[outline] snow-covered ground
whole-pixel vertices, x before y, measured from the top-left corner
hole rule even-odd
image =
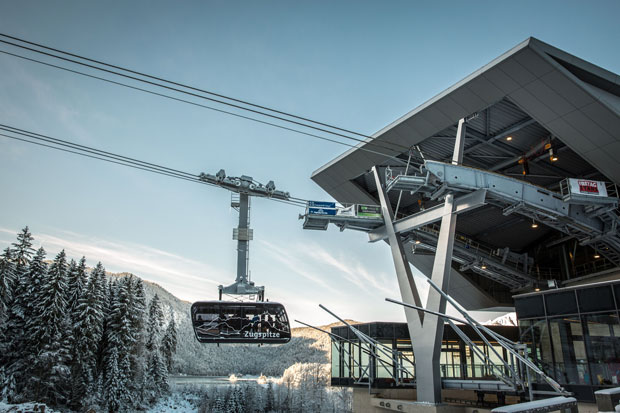
[[[173,394],[161,400],[153,407],[146,412],[149,413],[195,413],[198,409],[200,401],[197,395],[193,397],[189,394],[183,394],[174,392]]]
[[[50,413],[61,413],[48,407],[44,404],[38,403],[31,403],[33,402],[18,404],[7,404],[0,401],[0,413],[37,413],[41,412]]]

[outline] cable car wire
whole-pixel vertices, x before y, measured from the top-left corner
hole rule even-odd
[[[22,137],[9,135],[0,132],[0,136],[57,150],[107,162],[155,173],[166,176],[214,187],[219,187],[219,186],[200,180],[198,175],[186,172],[156,164],[139,160],[71,142],[32,132],[6,125],[0,124],[0,130],[6,132],[22,136]],[[300,198],[291,198],[291,200],[281,200],[265,197],[267,199],[298,207],[305,207],[307,201]],[[38,140],[39,142],[34,141],[30,139]]]
[[[243,106],[187,91],[130,75],[97,66],[54,54],[15,43],[0,39],[0,43],[2,43],[61,60],[119,76],[129,79],[181,93],[232,107],[275,119],[286,122],[292,123],[299,126],[305,127],[362,143],[369,144],[389,150],[410,150],[406,146],[389,142],[387,142],[395,147],[391,148],[362,139],[356,138],[322,128],[268,113],[262,111],[249,108]],[[0,34],[0,36],[9,37],[6,35]],[[126,68],[121,70],[129,71]]]
[[[2,50],[0,50],[0,53],[8,55],[36,63],[55,68],[72,73],[128,88],[180,102],[233,116],[300,134],[314,138],[361,150],[367,152],[387,157],[389,159],[393,159],[404,164],[406,163],[396,156],[366,148],[318,135],[277,124],[247,116],[187,100],[172,96],[116,81],[89,74],[72,69],[67,68]],[[378,146],[369,142],[374,146]]]
[[[367,135],[321,122],[257,104],[199,88],[147,74],[98,60],[85,57],[80,55],[54,48],[6,34],[0,33],[0,36],[41,48],[94,63],[142,76],[151,79],[159,81],[218,97],[276,113],[301,120],[324,126],[363,137],[372,139],[372,136]]]

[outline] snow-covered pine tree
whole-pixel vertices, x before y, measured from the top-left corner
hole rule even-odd
[[[273,389],[273,385],[271,381],[268,382],[265,408],[265,412],[269,413],[275,410],[274,393]]]
[[[150,358],[149,369],[150,378],[152,381],[154,396],[156,398],[160,397],[168,392],[169,388],[167,378],[167,373],[166,368],[162,359],[160,355],[159,351],[155,350],[156,351],[151,352]]]
[[[7,321],[2,334],[0,334],[0,364],[7,366],[14,363],[16,355],[14,349],[20,349],[23,344],[23,337],[25,322],[25,309],[27,292],[24,288],[28,286],[28,282],[24,279],[34,252],[31,244],[34,239],[26,226],[17,236],[17,241],[11,245],[11,253],[14,266],[13,276],[14,276],[11,301],[8,306],[6,315]],[[6,377],[11,377],[13,373],[12,369],[8,367]]]
[[[129,315],[131,326],[135,339],[129,353],[130,367],[131,374],[129,388],[133,395],[132,398],[134,408],[139,409],[144,400],[144,386],[143,386],[146,370],[148,366],[148,360],[145,345],[145,326],[144,322],[146,307],[146,300],[143,282],[138,278],[130,275],[127,279],[129,296]]]
[[[99,274],[104,272],[100,262],[97,267],[92,271],[83,293],[79,299],[73,315],[74,358],[72,365],[72,374],[74,386],[72,398],[72,405],[77,406],[91,387],[95,384],[97,375],[97,352],[102,338],[104,317],[103,310],[103,294]]]
[[[232,413],[243,413],[242,407],[240,403],[240,398],[239,387],[237,384],[230,392],[227,402],[226,407],[226,411]]]
[[[12,301],[14,284],[16,279],[14,258],[10,248],[6,248],[3,254],[0,258],[0,342],[3,341],[2,336],[4,328],[3,328],[8,316],[8,311]]]
[[[120,367],[119,366],[119,356],[116,347],[111,347],[107,356],[105,371],[104,391],[106,404],[109,412],[114,413],[121,411],[126,403],[127,397],[123,383],[123,375]]]
[[[94,366],[94,370],[92,370],[92,377],[93,383],[97,382],[101,383],[103,379],[102,375],[103,371],[103,353],[105,346],[105,323],[109,299],[108,294],[109,293],[106,281],[105,269],[99,261],[90,274],[89,283],[94,283],[91,287],[93,297],[92,302],[98,303],[98,310],[100,310],[100,316],[98,313],[96,316],[97,323],[92,325],[93,339],[97,337],[97,345],[95,361],[93,362]]]
[[[32,242],[34,239],[31,234],[27,225],[17,236],[17,242],[12,244],[14,256],[16,264],[16,270],[17,274],[25,273],[35,250],[32,247]]]
[[[172,371],[173,363],[173,357],[176,352],[177,346],[177,333],[175,320],[173,312],[171,308],[170,315],[170,320],[162,339],[161,349],[162,355],[164,359],[167,370],[169,373]]]
[[[45,402],[55,405],[66,403],[69,394],[70,374],[70,341],[71,329],[68,324],[66,294],[67,285],[66,280],[68,267],[65,253],[63,249],[56,257],[50,266],[46,277],[40,284],[40,292],[33,291],[34,303],[32,310],[32,316],[27,321],[26,325],[30,342],[29,349],[35,351],[31,354],[32,360],[32,367],[30,380],[32,392],[36,400]],[[35,274],[30,270],[31,280],[35,280]],[[36,256],[31,266],[36,263]]]
[[[33,295],[39,291],[40,285],[47,271],[47,267],[44,261],[46,253],[44,249],[40,248],[31,262],[27,261],[28,249],[21,242],[16,254],[16,267],[22,268],[15,273],[18,277],[13,300],[8,315],[6,326],[5,341],[2,345],[3,352],[2,357],[3,364],[7,366],[6,379],[14,382],[16,391],[8,397],[10,401],[19,401],[19,396],[24,394],[23,390],[29,382],[25,380],[29,373],[31,366],[30,358],[33,353],[31,335],[26,332],[27,324],[31,320],[35,299]],[[27,245],[28,237],[22,233],[22,238]]]
[[[147,324],[146,348],[151,352],[157,350],[160,339],[161,331],[164,321],[164,316],[159,297],[156,293],[149,305]]]
[[[104,376],[104,380],[106,380],[106,366],[108,363],[107,357],[111,348],[110,342],[111,334],[111,326],[112,322],[111,315],[114,302],[116,298],[116,285],[111,279],[107,282],[103,282],[104,287],[103,310],[104,319],[102,339],[100,343],[98,354],[98,372]],[[118,366],[118,359],[117,361],[117,368]]]
[[[213,408],[213,413],[223,413],[226,411],[225,408],[225,397],[219,389],[216,389],[216,392],[214,396],[214,400],[212,408]]]
[[[69,265],[67,280],[67,301],[72,314],[73,314],[86,287],[88,282],[88,277],[86,269],[86,258],[83,256],[78,264],[72,259]]]

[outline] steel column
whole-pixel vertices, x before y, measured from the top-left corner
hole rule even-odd
[[[236,283],[248,283],[248,270],[249,246],[249,195],[246,193],[240,193],[239,219],[238,230],[238,244],[237,249],[238,253],[237,260],[237,272]]]
[[[441,403],[441,392],[440,357],[444,323],[442,318],[404,307],[415,358],[417,397],[418,401],[436,404]],[[421,301],[404,250],[401,238],[394,228],[392,208],[379,175],[377,168],[372,167],[384,219],[384,226],[394,262],[401,294],[403,301],[421,306]],[[448,289],[456,222],[454,194],[447,193],[441,215],[441,226],[431,279],[445,291]],[[459,121],[452,163],[458,165],[462,163],[466,128],[465,119]],[[444,314],[446,307],[446,299],[431,288],[425,308]]]

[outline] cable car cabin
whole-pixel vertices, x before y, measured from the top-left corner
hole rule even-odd
[[[198,341],[202,343],[246,343],[277,344],[289,342],[291,337],[290,326],[286,311],[283,305],[275,302],[242,302],[207,301],[194,303],[191,308],[192,325]]]

